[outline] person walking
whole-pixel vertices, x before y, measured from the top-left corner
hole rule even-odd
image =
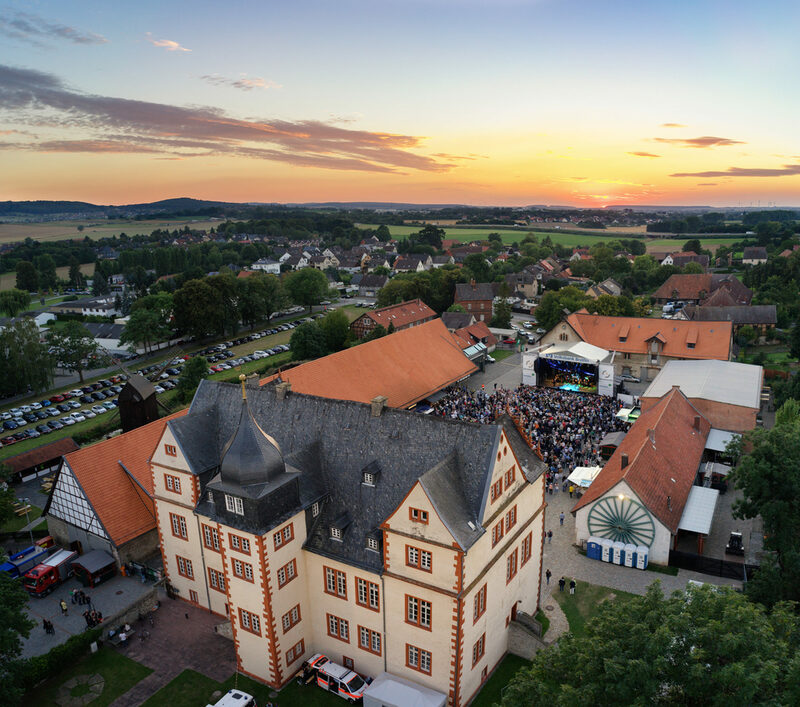
[[[573,595],[575,594],[576,582],[574,578],[570,580],[569,585],[570,594]]]
[[[563,526],[565,518],[565,515],[563,511],[562,511],[559,516],[560,521],[560,525]]]
[[[65,600],[63,598],[60,602],[60,606],[62,613],[62,615],[67,616],[68,614],[68,606]]]
[[[550,544],[552,540],[553,534],[552,530],[551,529],[547,531],[547,540],[548,544]]]
[[[570,499],[571,498],[573,497],[574,490],[574,486],[572,485],[570,485],[568,489]]]
[[[551,570],[548,568],[545,573],[546,583],[548,586],[549,584],[549,582],[552,575]]]
[[[76,604],[77,594],[76,589],[71,589],[70,594],[71,602],[73,605]]]
[[[562,576],[559,581],[559,591],[563,592],[565,587],[566,581],[564,577]]]

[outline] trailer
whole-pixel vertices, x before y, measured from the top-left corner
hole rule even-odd
[[[85,586],[92,588],[116,575],[117,567],[116,562],[113,557],[103,550],[92,550],[71,563],[75,575],[80,582]]]
[[[78,552],[60,549],[43,562],[27,572],[23,578],[23,584],[26,590],[33,596],[43,597],[48,594],[57,586],[73,575],[72,562],[78,558]]]
[[[423,686],[404,678],[384,672],[375,678],[363,693],[363,707],[444,707],[447,703],[447,695]]]
[[[7,561],[0,566],[0,572],[6,572],[10,577],[15,578],[21,577],[30,569],[39,564],[49,556],[54,549],[48,548],[37,545],[33,545],[15,554],[11,555]]]

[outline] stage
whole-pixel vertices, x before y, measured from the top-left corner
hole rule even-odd
[[[558,346],[549,345],[540,351],[526,352],[523,356],[523,380],[525,384],[587,394],[613,395],[613,353],[581,342]]]

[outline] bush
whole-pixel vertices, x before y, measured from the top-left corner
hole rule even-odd
[[[88,652],[90,644],[99,639],[103,629],[98,627],[80,634],[72,636],[64,643],[54,647],[46,654],[19,661],[15,672],[18,682],[26,691],[31,689],[62,669],[66,665],[75,663],[84,653]]]
[[[108,434],[115,431],[119,428],[119,420],[112,421],[105,421],[75,434],[71,435],[75,442],[80,446],[102,439]]]

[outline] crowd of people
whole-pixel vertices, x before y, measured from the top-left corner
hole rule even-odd
[[[529,439],[531,446],[548,466],[547,483],[560,484],[576,466],[592,466],[599,460],[599,443],[608,432],[624,429],[624,424],[615,417],[621,405],[614,399],[604,396],[578,393],[557,389],[522,385],[513,390],[499,388],[491,392],[454,389],[434,404],[434,413],[447,418],[490,424],[507,411],[520,426]]]

